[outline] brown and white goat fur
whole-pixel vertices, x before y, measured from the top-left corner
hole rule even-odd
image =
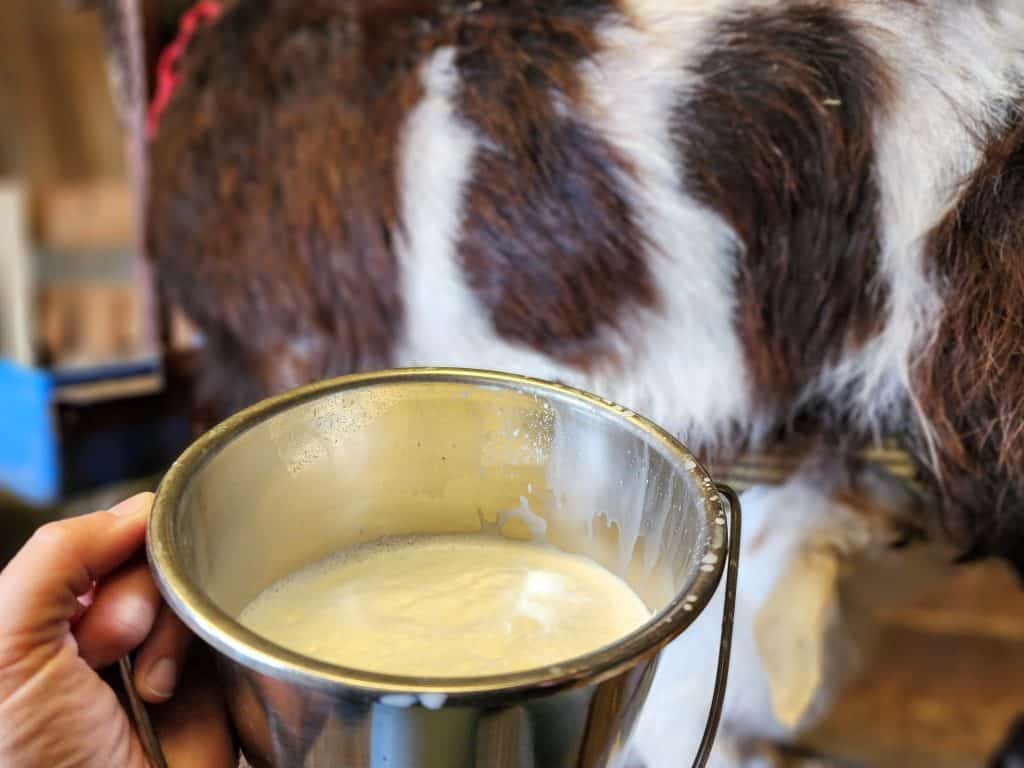
[[[779,0],[475,0],[463,3],[434,0],[244,0],[197,40],[152,149],[148,245],[164,287],[205,333],[215,390],[229,408],[312,379],[385,365],[452,364],[520,371],[579,385],[646,413],[707,457],[726,457],[798,422],[853,442],[888,432],[907,439],[939,489],[945,523],[968,553],[1024,560],[1024,364],[1024,7],[1014,0],[790,2]]]
[[[226,411],[303,382],[371,367],[437,364],[503,369],[571,383],[627,405],[669,428],[709,461],[723,464],[795,430],[816,440],[815,453],[840,456],[885,435],[898,437],[914,453],[938,519],[964,556],[1000,556],[1024,569],[1024,5],[1010,0],[242,0],[194,42],[152,147],[147,243],[162,285],[205,334],[209,388]]]

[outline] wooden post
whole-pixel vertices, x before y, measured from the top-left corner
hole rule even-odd
[[[27,213],[26,196],[22,185],[14,180],[0,181],[0,357],[28,368],[34,364],[32,308],[33,287],[31,253],[27,242],[26,225]]]

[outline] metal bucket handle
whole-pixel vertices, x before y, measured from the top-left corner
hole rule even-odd
[[[718,660],[712,700],[703,736],[696,756],[693,762],[693,768],[704,768],[708,760],[716,738],[725,700],[732,644],[741,538],[741,507],[737,493],[729,486],[718,482],[717,486],[718,492],[724,497],[729,509],[728,554],[725,572],[725,591]]]
[[[693,768],[704,768],[709,758],[717,734],[725,699],[731,651],[737,587],[741,532],[741,508],[738,496],[729,485],[718,483],[717,488],[729,507],[728,554],[725,571],[725,591],[718,660],[713,695],[704,733],[696,756],[693,762]],[[131,663],[127,656],[119,661],[120,672],[140,740],[151,765],[155,768],[169,768],[145,706],[134,686]]]
[[[126,655],[119,660],[119,670],[123,686],[127,696],[131,713],[135,728],[149,763],[154,768],[169,768],[167,763],[144,702],[139,695],[135,687],[131,659]]]

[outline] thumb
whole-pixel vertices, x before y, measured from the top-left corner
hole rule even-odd
[[[4,645],[27,643],[31,647],[65,636],[69,623],[80,611],[79,597],[85,595],[101,579],[131,558],[144,543],[147,518],[154,494],[144,493],[123,502],[113,509],[42,526],[0,574],[0,605],[4,606],[4,623],[0,635],[0,652]]]

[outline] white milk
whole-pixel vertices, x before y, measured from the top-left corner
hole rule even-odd
[[[652,616],[642,601],[622,580],[588,559],[538,545],[491,537],[453,535],[409,538],[355,548],[305,568],[271,586],[244,609],[240,619],[247,627],[276,643],[304,655],[351,668],[398,675],[440,677],[482,676],[535,668],[562,662],[612,643],[645,623]]]

